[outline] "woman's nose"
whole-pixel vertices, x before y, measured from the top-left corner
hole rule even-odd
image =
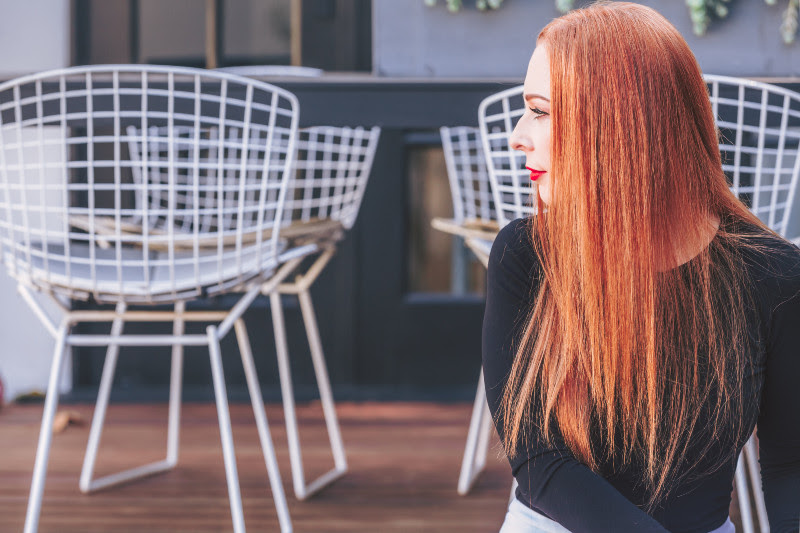
[[[528,151],[532,149],[532,145],[527,137],[524,133],[524,129],[522,126],[522,118],[519,119],[509,138],[509,145],[512,150]]]

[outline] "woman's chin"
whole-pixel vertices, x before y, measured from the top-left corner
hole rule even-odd
[[[547,188],[543,188],[541,189],[537,189],[539,198],[544,205],[544,206],[548,206],[550,202],[550,192]]]

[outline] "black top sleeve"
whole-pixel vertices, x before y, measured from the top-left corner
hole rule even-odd
[[[519,483],[517,498],[529,507],[554,520],[574,533],[588,532],[597,533],[654,532],[663,533],[668,531],[654,519],[627,499],[605,479],[574,458],[563,441],[557,438],[554,445],[549,446],[544,443],[538,430],[532,426],[525,429],[529,438],[510,462],[513,474]],[[519,219],[512,222],[500,231],[491,250],[487,276],[487,294],[483,328],[482,348],[484,375],[488,401],[499,435],[503,435],[502,425],[496,422],[504,387],[514,358],[519,336],[526,320],[540,274],[540,269],[529,241],[527,219]]]
[[[766,368],[757,428],[763,487],[771,530],[777,533],[797,533],[800,529],[800,394],[797,389],[800,384],[800,267],[796,254],[790,254],[783,261],[783,266],[770,307],[772,311],[769,323],[766,351]]]

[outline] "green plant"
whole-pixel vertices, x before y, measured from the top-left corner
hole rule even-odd
[[[694,33],[697,35],[705,35],[712,18],[725,18],[728,14],[728,9],[725,4],[730,0],[686,0],[693,26]]]
[[[783,15],[783,21],[781,27],[781,34],[783,39],[786,44],[792,43],[796,38],[798,31],[798,20],[800,17],[800,0],[790,0],[787,8]],[[767,4],[775,4],[775,0],[767,0]]]
[[[712,17],[723,18],[727,16],[729,10],[722,4],[730,0],[686,0],[688,5],[696,34],[701,35],[705,34]],[[800,16],[800,0],[789,0],[787,8],[783,15],[783,20],[780,29],[783,41],[787,44],[792,43],[796,38],[798,30],[798,19]],[[764,0],[769,5],[776,5],[778,0]]]
[[[562,13],[566,13],[574,8],[575,0],[556,0],[556,8]]]
[[[724,4],[729,2],[729,0],[685,0],[689,9],[694,28],[694,32],[698,35],[704,35],[712,18],[725,18],[728,14],[728,8]],[[783,18],[780,30],[783,41],[787,44],[792,43],[796,38],[798,30],[798,18],[800,18],[800,0],[789,0],[787,8],[783,14]],[[776,5],[778,0],[764,0],[769,5]]]
[[[704,35],[713,19],[722,19],[728,16],[729,10],[727,5],[731,0],[685,0],[692,21],[694,33],[698,35]],[[780,29],[781,36],[786,45],[795,41],[800,23],[800,0],[789,0],[788,6],[784,12]],[[502,4],[503,0],[476,0],[476,6],[479,10],[498,9]],[[562,13],[566,13],[575,8],[575,0],[555,0],[556,9]],[[463,6],[463,0],[445,0],[448,10],[452,12],[458,12]],[[424,0],[427,6],[435,6],[438,0]],[[776,5],[779,0],[764,0],[769,5]]]

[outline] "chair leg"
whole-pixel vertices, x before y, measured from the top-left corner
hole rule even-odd
[[[484,469],[488,455],[488,449],[494,428],[490,410],[489,409],[487,403],[484,406],[479,435],[478,440],[478,447],[476,453],[476,464],[480,471]]]
[[[509,499],[509,505],[515,498],[515,493],[518,486],[518,481],[514,478],[512,478],[512,484]]]
[[[219,340],[216,326],[208,326],[207,330],[212,376],[215,395],[223,454],[234,533],[245,533],[245,528],[233,440],[226,388],[220,350]]]
[[[754,526],[750,504],[749,487],[746,470],[744,462],[744,454],[740,454],[737,463],[735,478],[740,514],[744,533],[754,533]]]
[[[44,486],[52,437],[53,422],[58,403],[58,386],[66,350],[66,338],[69,327],[63,323],[57,334],[56,341],[43,413],[33,475],[28,504],[24,529],[24,533],[35,533],[38,529],[38,524],[43,496]]]
[[[458,494],[463,495],[468,494],[477,478],[485,466],[488,441],[491,435],[489,428],[491,421],[486,400],[483,373],[481,369],[472,413],[458,485]]]
[[[116,366],[119,350],[119,346],[113,343],[108,345],[99,388],[97,401],[93,416],[87,447],[79,483],[80,490],[85,493],[97,490],[102,487],[97,481],[93,482],[92,479],[99,443],[102,433],[106,412]],[[111,335],[117,337],[122,333],[123,323],[122,318],[117,318],[112,322]],[[120,304],[116,307],[118,312],[125,312],[125,304]],[[109,478],[104,478],[100,481],[107,481]],[[101,485],[108,486],[106,483]]]
[[[184,349],[183,344],[175,344],[172,348],[171,360],[170,393],[168,423],[168,437],[166,462],[171,468],[177,465],[179,452],[180,412],[182,396],[182,384]],[[185,310],[185,301],[180,301],[175,303],[175,319],[173,325],[173,336],[182,336],[185,331],[183,314]]]
[[[745,461],[748,467],[750,484],[752,488],[757,512],[757,516],[760,528],[760,533],[770,533],[770,528],[765,503],[755,441],[755,437],[752,435],[745,445],[744,452]]]
[[[109,487],[166,471],[172,469],[177,464],[178,450],[183,350],[182,345],[174,345],[172,351],[167,453],[166,459],[130,469],[96,479],[92,479],[109,399],[119,352],[119,345],[111,343],[108,347],[99,389],[98,398],[94,414],[86,453],[79,483],[80,490],[85,493],[95,492]],[[175,307],[176,316],[173,328],[174,335],[183,335],[184,322],[182,316],[185,304],[179,301]],[[120,317],[112,322],[111,335],[118,338],[122,333],[123,321]],[[126,310],[124,304],[118,304],[117,313],[122,313]]]
[[[292,528],[291,520],[278,466],[273,444],[265,411],[264,404],[250,346],[249,339],[244,320],[240,318],[235,321],[234,325],[249,391],[266,466],[281,529],[282,533],[292,533]]]
[[[345,472],[335,468],[310,483],[306,484],[302,459],[291,375],[282,309],[279,292],[275,290],[270,293],[270,305],[275,337],[282,396],[292,470],[294,491],[297,498],[302,501],[307,498],[342,475]],[[337,452],[334,448],[334,457]]]
[[[348,467],[333,397],[324,354],[311,298],[308,289],[301,291],[298,295],[310,349],[325,420],[335,464],[335,468],[332,472],[338,472],[334,479],[347,472]]]

